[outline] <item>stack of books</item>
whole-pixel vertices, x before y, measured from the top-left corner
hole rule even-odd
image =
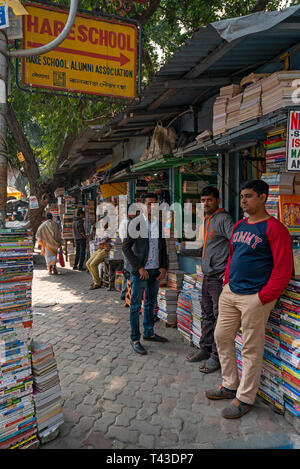
[[[226,127],[226,131],[239,125],[239,114],[242,101],[243,93],[240,93],[235,96],[231,98],[229,98],[227,105]]]
[[[223,97],[227,97],[231,98],[237,95],[241,92],[241,88],[239,84],[232,84],[220,88],[220,96]]]
[[[122,260],[123,258],[122,246],[122,242],[120,238],[118,237],[114,239],[113,240],[114,244],[109,252],[109,259],[118,260]]]
[[[182,289],[183,280],[184,272],[179,270],[177,271],[168,271],[167,276],[167,286],[170,288],[178,291]]]
[[[199,143],[205,142],[209,142],[212,138],[212,132],[210,130],[206,130],[200,133],[200,134],[196,136],[195,140]]]
[[[0,448],[36,448],[40,444],[37,437],[36,422],[33,399],[32,372],[30,357],[30,345],[32,330],[32,302],[31,298],[33,267],[32,253],[33,245],[31,232],[21,229],[0,229]]]
[[[221,134],[226,131],[226,125],[227,107],[228,99],[230,99],[226,96],[222,97],[222,96],[216,98],[213,108],[213,136],[215,136]]]
[[[266,211],[272,216],[273,216],[278,219],[279,215],[279,200],[278,202],[279,193],[280,173],[263,173],[261,179],[266,182],[269,186],[269,195],[266,204]]]
[[[280,331],[280,345],[281,367],[282,388],[285,406],[286,411],[296,418],[299,422],[300,414],[300,280],[292,279],[287,286],[280,299],[281,318]]]
[[[31,345],[34,392],[33,396],[35,405],[38,432],[38,436],[41,441],[50,437],[51,434],[55,434],[64,421],[62,409],[61,389],[56,361],[54,355],[53,349],[51,345],[41,343],[33,340]]]
[[[191,307],[192,309],[191,302],[191,293],[187,290],[183,290],[179,292],[176,311],[177,319],[177,328],[179,333],[185,338],[188,343],[191,343],[191,328],[192,314]]]
[[[178,292],[170,288],[164,287],[159,289],[158,298],[158,311],[157,316],[169,325],[176,325],[177,321],[176,311],[177,307],[177,302]]]
[[[267,78],[262,80],[262,113],[264,115],[286,106],[292,106],[296,104],[293,101],[293,94],[297,89],[298,85],[296,81],[293,81],[300,78],[300,70],[289,70],[287,71],[282,71],[274,73]]]
[[[271,312],[266,326],[265,335],[265,345],[264,350],[262,370],[258,394],[261,397],[273,406],[280,412],[284,412],[284,406],[283,393],[281,383],[281,369],[280,346],[280,309],[278,303]]]
[[[194,194],[198,195],[198,181],[184,181],[183,183],[182,192],[185,193]]]
[[[171,212],[169,217],[166,221],[166,224],[164,229],[164,233],[166,244],[168,260],[168,269],[171,271],[175,271],[179,270],[179,266],[176,246],[178,240],[176,235],[175,237],[175,216],[173,212]]]
[[[269,76],[271,74],[263,73],[250,73],[250,74],[244,77],[243,78],[240,83],[240,86],[243,88],[247,87],[249,85],[257,82]]]
[[[286,127],[280,127],[268,132],[267,136],[267,140],[264,141],[264,145],[266,162],[266,172],[280,172],[284,171],[285,166],[286,152]]]
[[[184,274],[183,281],[182,289],[185,290],[187,290],[195,288],[196,281],[197,279],[197,275],[195,274]]]
[[[247,121],[260,116],[261,114],[261,83],[257,82],[246,87],[243,93],[242,103],[241,104],[239,114],[239,125]]]
[[[85,228],[87,233],[89,233],[91,232],[91,228],[95,223],[96,219],[95,214],[95,204],[94,200],[89,200],[88,199],[87,204],[85,207]]]
[[[73,239],[72,226],[73,221],[75,216],[76,208],[76,199],[70,196],[66,196],[65,199],[65,211],[63,216],[62,225],[62,238],[65,239]]]
[[[191,334],[191,338],[192,342],[195,346],[199,348],[199,344],[201,336],[201,329],[202,309],[201,305],[202,295],[202,291],[195,284],[195,288],[189,290],[191,294],[192,313]]]

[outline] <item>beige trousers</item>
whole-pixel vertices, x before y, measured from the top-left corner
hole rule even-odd
[[[101,280],[99,274],[99,266],[103,261],[103,252],[100,252],[96,251],[88,260],[86,263],[86,266],[91,274],[95,285],[100,286],[101,284]]]
[[[219,313],[214,335],[217,346],[222,373],[222,386],[232,390],[237,390],[236,397],[243,402],[250,404],[254,403],[260,380],[265,339],[265,328],[269,315],[277,300],[262,306],[258,293],[247,295],[241,295],[233,293],[227,283],[224,287],[219,299]],[[242,329],[243,343],[242,352],[242,376],[239,383],[236,359],[235,342],[235,338],[240,326]]]

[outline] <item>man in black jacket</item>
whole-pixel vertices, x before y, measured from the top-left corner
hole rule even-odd
[[[159,281],[163,280],[166,274],[167,268],[167,255],[165,239],[162,236],[162,227],[157,218],[151,220],[151,205],[158,202],[156,194],[147,194],[144,199],[147,215],[143,214],[140,215],[136,229],[140,232],[137,237],[130,236],[130,223],[128,227],[127,235],[124,240],[122,248],[125,262],[125,269],[130,272],[130,279],[132,292],[130,310],[131,343],[135,352],[141,354],[147,354],[146,349],[140,344],[140,335],[139,318],[142,300],[144,291],[145,291],[144,313],[144,334],[143,339],[158,342],[167,342],[168,340],[154,333],[154,309],[156,304],[159,287]]]
[[[76,211],[76,216],[73,222],[72,227],[73,235],[76,245],[76,252],[74,264],[73,269],[77,271],[77,266],[79,262],[78,270],[82,271],[85,258],[86,250],[86,243],[87,237],[85,232],[83,219],[84,217],[84,211],[80,208]]]

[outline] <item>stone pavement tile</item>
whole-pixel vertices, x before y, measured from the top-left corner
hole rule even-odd
[[[168,344],[145,343],[149,354],[145,357],[139,356],[132,350],[129,337],[129,311],[124,308],[118,292],[99,291],[88,292],[90,277],[84,273],[76,273],[64,268],[66,274],[56,282],[47,278],[47,271],[36,269],[34,273],[33,294],[35,303],[49,303],[49,296],[56,305],[50,308],[44,308],[44,316],[34,315],[34,337],[53,344],[59,371],[64,402],[65,422],[57,439],[47,445],[51,448],[101,448],[107,445],[114,449],[142,448],[209,449],[234,441],[238,444],[249,442],[254,446],[254,437],[262,440],[268,436],[294,430],[282,416],[273,413],[271,409],[258,400],[254,409],[238,421],[229,421],[219,416],[227,402],[206,400],[205,390],[213,388],[220,384],[221,378],[220,372],[206,375],[199,372],[199,363],[188,363],[185,358],[192,348],[185,343],[176,330],[166,328],[161,321],[154,326],[157,333],[170,339]]]
[[[109,429],[108,433],[106,435],[107,438],[114,440],[114,439],[119,440],[124,443],[133,444],[137,444],[140,433],[137,431],[123,427],[117,426],[111,426]]]
[[[91,445],[93,449],[109,449],[112,447],[113,443],[112,441],[106,438],[105,437],[102,433],[98,432],[91,432],[85,442],[87,445]]]
[[[156,447],[155,442],[155,437],[151,435],[141,435],[139,436],[138,445],[145,449],[151,449]]]
[[[98,432],[105,434],[107,433],[110,426],[114,424],[118,415],[118,413],[105,411],[106,412],[103,412],[100,419],[96,419],[93,426],[93,431]]]
[[[129,408],[125,407],[119,415],[117,416],[116,421],[116,425],[121,426],[129,427],[130,425],[131,420],[136,417],[137,413],[137,410],[133,408]]]

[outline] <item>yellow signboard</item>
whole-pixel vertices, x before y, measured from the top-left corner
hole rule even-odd
[[[71,92],[126,98],[134,98],[136,94],[136,66],[137,44],[137,28],[133,25],[78,14],[67,38],[54,50],[46,54],[23,58],[23,83],[27,86],[46,88]],[[23,18],[23,49],[35,48],[49,43],[61,32],[68,17],[68,12],[48,7],[29,4],[25,4],[28,15]]]

